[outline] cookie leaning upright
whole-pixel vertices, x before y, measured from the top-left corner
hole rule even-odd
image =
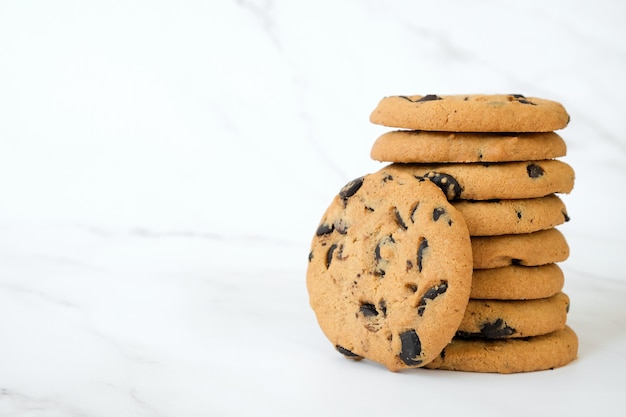
[[[384,97],[370,115],[370,121],[375,124],[391,127],[416,130],[452,132],[549,132],[567,127],[570,118],[564,107],[557,102],[540,98],[528,97],[519,94],[497,95],[439,95],[392,96]]]
[[[312,307],[322,330],[335,348],[345,356],[357,359],[365,358],[382,364],[392,371],[423,366],[438,357],[443,348],[450,343],[464,315],[471,289],[472,257],[469,235],[464,219],[434,183],[398,172],[383,170],[349,182],[335,197],[323,216],[312,242],[307,273],[307,286]]]

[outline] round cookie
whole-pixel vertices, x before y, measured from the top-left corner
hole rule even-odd
[[[470,298],[477,299],[516,300],[537,299],[550,297],[562,290],[564,285],[564,275],[560,267],[554,263],[538,266],[522,266],[514,265],[497,268],[485,269],[475,269],[473,273]]]
[[[576,359],[578,352],[578,338],[576,334],[568,325],[565,328],[545,335],[525,338],[492,340],[479,338],[469,339],[456,338],[443,350],[438,358],[425,366],[426,368],[458,371],[507,374],[513,373],[537,371],[552,369],[564,366]]]
[[[454,162],[458,163],[487,162],[525,161],[551,159],[566,156],[566,145],[564,140],[557,134],[553,132],[533,133],[461,133],[439,132],[408,130],[399,130],[385,133],[374,142],[370,154],[372,159],[384,162],[415,163],[431,163]]]
[[[464,314],[471,287],[472,259],[470,239],[463,217],[448,202],[440,189],[430,182],[401,173],[391,173],[383,170],[355,180],[344,186],[325,212],[312,242],[307,273],[307,285],[310,303],[323,332],[340,353],[355,359],[366,358],[384,365],[392,371],[422,366],[434,359],[452,339]]]
[[[565,205],[561,199],[553,193],[547,196],[528,199],[484,200],[456,200],[452,203],[464,216],[471,236],[489,236],[511,234],[529,233],[554,227],[569,221],[569,217]]]
[[[481,163],[451,164],[407,164],[393,163],[385,169],[397,172],[405,172],[415,176],[429,179],[439,185],[450,200],[460,199],[475,200],[510,199],[518,199],[542,197],[554,193],[568,193],[573,189],[575,176],[574,171],[568,164],[559,160],[543,160],[539,161],[508,162],[483,164]]]
[[[471,242],[473,257],[473,269],[482,269],[497,268],[512,265],[535,266],[564,261],[569,257],[569,246],[564,236],[558,229],[554,228],[531,233],[511,235],[471,237]]]
[[[549,132],[567,127],[570,118],[564,107],[559,102],[516,94],[472,95],[445,95],[441,96],[430,94],[431,95],[394,96],[384,97],[370,115],[370,121],[375,124],[399,128],[418,130],[454,132]]]
[[[456,334],[457,337],[483,337],[489,339],[514,338],[543,335],[564,328],[569,308],[569,297],[562,291],[548,298],[528,300],[486,300],[470,299],[463,319]]]

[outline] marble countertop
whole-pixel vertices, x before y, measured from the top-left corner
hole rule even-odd
[[[217,2],[185,1],[48,2],[35,0],[0,2],[0,359],[0,416],[309,416],[449,415],[456,411],[470,416],[625,415],[626,374],[626,219],[621,210],[626,173],[626,47],[623,20],[626,4],[612,1],[497,2],[327,1],[245,0]],[[368,116],[382,96],[396,94],[510,93],[554,99],[564,103],[573,121],[560,133],[569,145],[566,160],[577,172],[574,192],[562,197],[572,220],[560,228],[570,244],[571,257],[561,265],[566,275],[565,290],[573,303],[567,321],[580,337],[579,358],[568,366],[551,371],[504,375],[418,370],[392,373],[370,362],[353,363],[337,355],[322,334],[309,307],[305,279],[310,240],[330,199],[345,182],[381,167],[368,156],[372,143],[386,129],[369,124]]]

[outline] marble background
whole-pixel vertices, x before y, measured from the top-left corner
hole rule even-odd
[[[622,395],[626,377],[626,261],[624,256],[626,223],[621,207],[626,174],[626,43],[626,3],[615,1],[293,1],[282,0],[196,1],[69,1],[5,0],[0,3],[0,416],[332,416],[463,412],[468,415],[623,415],[626,409]],[[321,333],[310,310],[304,282],[310,239],[330,199],[345,182],[381,167],[369,158],[370,145],[386,129],[369,123],[368,116],[383,95],[432,93],[518,93],[561,101],[573,120],[561,134],[569,145],[566,160],[577,172],[575,191],[563,197],[572,220],[561,228],[571,246],[571,256],[562,266],[572,304],[568,322],[580,336],[579,360],[555,371],[503,376],[417,370],[393,374],[371,363],[351,363],[335,353]]]

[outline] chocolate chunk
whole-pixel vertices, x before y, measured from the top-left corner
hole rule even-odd
[[[562,211],[563,217],[564,215],[564,220],[565,222],[569,222],[570,220],[570,218],[567,213],[568,212]]]
[[[433,219],[434,221],[438,221],[441,215],[447,214],[445,208],[439,207],[440,208],[435,208],[433,211]]]
[[[364,181],[364,177],[360,177],[351,181],[341,188],[339,195],[340,198],[345,201],[356,193],[361,187]]]
[[[457,199],[461,196],[462,190],[461,186],[455,178],[449,174],[436,172],[431,172],[425,174],[422,178],[428,179],[434,183],[443,191],[446,196],[448,200],[453,200]]]
[[[374,271],[374,275],[381,276],[385,276],[385,270],[378,265],[384,259],[381,255],[381,247],[387,245],[396,243],[391,235],[382,238],[377,244],[374,251],[375,260],[378,268]]]
[[[330,225],[323,223],[317,228],[316,235],[319,236],[332,233],[334,229],[334,225]]]
[[[406,263],[406,272],[408,273],[413,267],[413,262],[411,260],[407,260]]]
[[[399,97],[414,103],[421,102],[439,100],[442,98],[438,96],[433,94],[429,94],[424,96],[417,100],[413,100],[410,98],[406,96],[399,96]]]
[[[520,103],[525,104],[531,105],[535,105],[537,104],[530,101],[531,100],[526,99],[526,97],[520,94],[511,94],[510,96]]]
[[[502,338],[511,335],[515,333],[515,329],[507,325],[505,321],[500,318],[493,322],[483,323],[481,327],[480,334],[482,336],[489,339]]]
[[[403,230],[407,230],[408,228],[405,223],[397,209],[398,208],[394,208],[395,218],[398,224]]]
[[[356,359],[362,359],[362,357],[339,345],[336,345],[335,347],[338,352],[349,358]]]
[[[496,321],[483,323],[479,332],[474,333],[470,332],[459,331],[456,333],[456,337],[463,338],[472,338],[501,339],[513,334],[517,331],[511,327],[507,325],[505,321],[501,319],[496,319]]]
[[[311,250],[308,256],[309,263],[310,262],[311,262],[314,256],[313,257],[313,253]]]
[[[519,220],[520,219],[522,218],[522,213],[519,209],[518,211],[517,209],[516,214]]]
[[[382,299],[379,302],[379,308],[383,315],[383,317],[386,317],[387,315],[387,310],[386,301]]]
[[[413,208],[411,211],[410,218],[413,224],[414,222],[415,224],[415,214],[419,206],[419,201]],[[419,179],[422,180],[423,182],[423,179]]]
[[[527,172],[529,177],[532,178],[536,178],[540,177],[544,174],[544,170],[538,165],[534,164],[529,164],[527,167]]]
[[[498,203],[503,200],[502,199],[495,198],[495,199],[479,200],[471,199],[467,199],[463,201],[471,204],[480,203]]]
[[[380,252],[382,246],[395,243],[395,241],[391,235],[390,236],[386,236],[381,239],[378,243],[374,250],[376,263],[377,262],[379,262],[383,259]]]
[[[518,266],[522,265],[522,260],[517,258],[513,258],[512,260],[511,258],[511,263],[512,265],[516,265]]]
[[[423,361],[420,359],[418,359],[421,354],[421,343],[419,338],[415,330],[410,330],[400,334],[401,346],[401,351],[399,355],[400,359],[407,365],[412,366],[420,365]]]
[[[333,254],[334,252],[337,248],[337,244],[332,244],[329,248],[326,257],[326,268],[328,269],[332,261]]]
[[[414,102],[421,102],[430,101],[441,100],[441,97],[438,96],[433,94],[428,94],[417,100]]]
[[[362,303],[359,309],[360,312],[366,317],[376,316],[379,314],[374,304],[368,303]]]
[[[446,292],[448,288],[447,281],[443,281],[438,285],[436,285],[431,288],[425,293],[417,307],[417,311],[419,316],[423,315],[428,300],[434,300],[438,296]]]
[[[418,271],[421,272],[423,267],[423,262],[424,252],[428,247],[428,242],[426,238],[423,238],[418,248],[417,257],[417,259]]]
[[[345,220],[341,219],[337,219],[333,224],[334,230],[341,234],[346,234],[348,229],[348,225],[346,224]]]
[[[374,250],[375,260],[377,263],[381,261],[382,259],[381,253],[380,252],[382,243],[382,239],[377,245]]]

